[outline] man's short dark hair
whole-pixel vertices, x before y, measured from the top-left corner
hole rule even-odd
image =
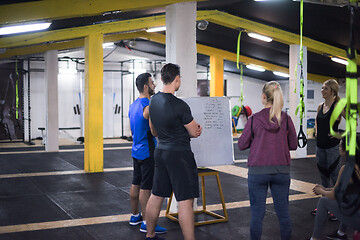
[[[143,73],[139,75],[136,79],[136,86],[139,92],[142,93],[144,90],[144,85],[147,85],[148,83],[149,78],[153,76],[149,73]]]
[[[169,64],[165,64],[161,70],[161,78],[163,82],[165,85],[168,84],[172,83],[176,77],[176,76],[180,75],[180,66],[176,64],[168,63]]]

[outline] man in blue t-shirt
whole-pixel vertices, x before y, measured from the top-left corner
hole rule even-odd
[[[133,142],[132,146],[133,168],[133,178],[130,190],[130,200],[132,215],[129,222],[130,225],[137,225],[141,223],[140,232],[147,232],[146,223],[146,206],[151,193],[154,173],[154,151],[156,143],[156,140],[151,133],[149,125],[149,99],[154,93],[155,85],[150,73],[142,73],[136,79],[136,85],[140,94],[138,98],[130,105],[128,114],[129,116]],[[157,225],[155,231],[158,233],[165,233],[166,229]],[[139,201],[143,213],[143,217],[138,210]]]

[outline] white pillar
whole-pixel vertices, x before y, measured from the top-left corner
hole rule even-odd
[[[181,77],[182,84],[178,92],[177,90],[176,96],[181,97],[193,97],[197,96],[197,79],[196,66],[197,60],[196,37],[196,19],[197,15],[196,2],[182,2],[166,6],[166,62],[180,65]],[[172,212],[177,212],[178,208],[178,204],[174,195],[170,210]],[[197,205],[196,199],[194,202],[194,210]]]
[[[196,2],[183,2],[166,6],[166,62],[178,64],[181,69],[181,79],[182,83],[180,88],[176,95],[180,97],[192,97],[197,96],[197,82],[196,65],[197,61],[196,38],[196,19],[197,15],[196,10]]]
[[[46,126],[45,133],[46,131],[45,151],[59,151],[58,130],[59,126],[58,125],[58,54],[57,50],[50,50],[45,53],[45,91],[46,91],[45,95],[46,99],[45,98],[46,110]]]
[[[299,103],[300,95],[299,96],[300,88],[300,79],[301,69],[299,64],[300,62],[300,45],[290,45],[289,58],[289,72],[290,76],[289,81],[289,113],[294,123],[296,130],[297,135],[299,131],[300,124],[299,111],[297,116],[295,116],[295,112],[297,107]],[[306,107],[307,99],[307,48],[303,46],[303,68],[304,90],[305,116],[303,120],[303,131],[307,137],[307,105]],[[292,157],[302,158],[307,156],[307,145],[303,148],[298,147],[296,151],[291,152]],[[294,93],[295,85],[296,83],[296,93]],[[296,66],[297,66],[297,70],[295,75]],[[302,146],[302,139],[300,143]]]

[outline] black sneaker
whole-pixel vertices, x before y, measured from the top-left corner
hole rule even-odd
[[[337,221],[338,220],[336,216],[334,216],[331,212],[329,215],[329,220],[332,221]]]
[[[338,240],[345,240],[343,239],[347,240],[348,238],[347,239],[347,234],[345,234],[342,236],[339,235],[337,229],[333,234],[327,235],[326,236],[327,239]]]
[[[311,215],[316,216],[317,208],[315,208],[312,212],[311,210]]]

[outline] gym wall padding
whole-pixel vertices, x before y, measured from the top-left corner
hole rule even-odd
[[[201,125],[203,129],[200,137],[191,139],[191,146],[198,167],[208,167],[213,166],[228,165],[234,162],[232,129],[231,126],[231,115],[230,100],[225,97],[196,97],[192,98],[184,98],[183,100],[189,104],[194,119]]]

